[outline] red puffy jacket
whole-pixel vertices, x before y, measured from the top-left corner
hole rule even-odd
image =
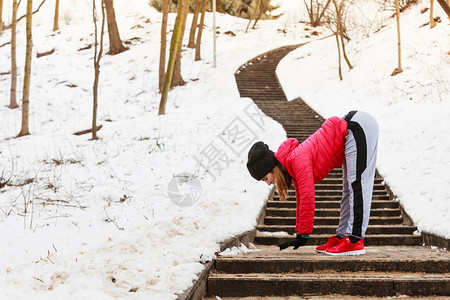
[[[344,119],[337,117],[331,117],[324,122],[321,127],[316,132],[303,142],[299,144],[297,139],[289,138],[280,145],[275,155],[277,159],[289,173],[291,175],[293,184],[296,191],[297,208],[296,215],[296,230],[299,234],[308,235],[312,233],[315,207],[315,190],[314,185],[322,180],[333,169],[342,165],[345,158],[344,150],[347,133],[347,123]]]

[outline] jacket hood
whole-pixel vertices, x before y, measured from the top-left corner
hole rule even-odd
[[[299,144],[298,140],[294,138],[290,138],[286,140],[279,146],[279,147],[277,152],[275,153],[274,154],[277,160],[286,168],[287,166],[287,159],[289,158],[290,154],[294,148],[296,148]]]

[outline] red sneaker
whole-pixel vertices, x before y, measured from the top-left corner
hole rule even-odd
[[[365,254],[364,244],[362,239],[360,240],[356,243],[355,244],[351,243],[348,237],[344,238],[346,239],[339,240],[341,241],[336,245],[334,247],[330,247],[326,249],[326,254],[333,255],[358,255]]]
[[[331,236],[325,244],[320,246],[316,247],[316,252],[321,253],[322,253],[326,252],[327,248],[330,248],[336,246],[342,239],[340,239],[336,236]]]

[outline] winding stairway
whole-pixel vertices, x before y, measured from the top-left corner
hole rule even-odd
[[[292,239],[295,225],[295,191],[291,191],[287,202],[281,202],[276,194],[269,199],[255,238],[256,247],[260,250],[233,257],[220,257],[215,260],[214,269],[207,280],[207,294],[212,299],[235,299],[245,297],[262,297],[262,299],[311,295],[318,297],[344,298],[348,295],[377,297],[407,295],[415,297],[424,296],[450,296],[450,253],[431,249],[421,246],[421,236],[413,233],[417,228],[405,224],[399,204],[390,195],[383,179],[377,175],[375,181],[370,221],[365,242],[367,254],[360,256],[346,256],[338,257],[315,253],[314,249],[317,245],[325,243],[328,237],[334,234],[338,223],[342,183],[342,169],[335,169],[323,181],[316,185],[316,213],[313,233],[307,245],[296,250],[288,249],[280,252],[276,245]],[[282,124],[288,136],[303,141],[320,127],[324,119],[300,99],[288,102],[276,76],[275,69],[281,59],[288,53],[299,46],[295,45],[280,48],[260,55],[244,65],[236,72],[236,78],[241,97],[250,97],[264,113]]]

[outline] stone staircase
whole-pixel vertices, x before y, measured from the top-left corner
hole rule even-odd
[[[371,215],[365,241],[365,245],[370,246],[388,245],[392,246],[397,245],[417,246],[421,244],[421,235],[414,235],[415,227],[402,224],[403,220],[398,202],[389,199],[389,196],[382,182],[383,178],[376,178],[375,181],[372,203]],[[316,205],[313,235],[311,235],[309,242],[313,245],[317,245],[324,244],[330,236],[334,234],[339,221],[340,203],[342,188],[341,170],[336,169],[326,178],[320,183],[315,186],[316,190]],[[277,194],[267,202],[263,224],[257,226],[259,233],[255,238],[255,243],[262,245],[278,245],[293,238],[289,234],[294,234],[296,215],[296,204],[295,191],[291,190],[287,202],[281,202]],[[287,234],[268,235],[267,232],[286,232]],[[340,178],[332,177],[334,176],[340,176]]]
[[[289,191],[288,201],[282,203],[276,193],[269,199],[263,215],[260,220],[254,242],[258,250],[234,257],[220,257],[215,260],[214,267],[207,280],[207,295],[213,299],[237,299],[247,297],[263,297],[258,299],[280,299],[279,297],[314,296],[319,297],[344,298],[348,296],[395,297],[407,294],[412,297],[427,296],[450,296],[450,254],[446,252],[422,247],[422,237],[414,233],[417,228],[405,224],[399,204],[391,198],[382,178],[378,176],[375,181],[370,221],[365,240],[366,254],[361,256],[331,256],[316,253],[314,249],[318,245],[325,243],[328,238],[335,233],[339,218],[339,211],[342,188],[342,169],[335,169],[321,182],[316,185],[316,209],[313,233],[310,238],[307,245],[296,250],[290,248],[279,252],[278,245],[294,238],[296,200],[294,190]],[[282,124],[287,132],[288,137],[296,138],[301,142],[319,128],[324,119],[308,106],[300,99],[288,102],[275,74],[275,69],[280,59],[298,46],[288,46],[262,54],[240,68],[236,73],[236,80],[242,97],[251,97],[262,111]]]
[[[259,251],[235,257],[221,257],[215,261],[215,271],[208,277],[208,292],[210,296],[218,296],[225,299],[229,297],[262,297],[266,299],[275,297],[322,295],[344,295],[380,297],[392,297],[408,295],[413,297],[426,296],[450,296],[450,276],[449,272],[450,262],[448,253],[438,252],[420,247],[404,246],[386,246],[366,247],[367,253],[363,256],[349,256],[337,257],[314,253],[314,246],[307,246],[294,250],[280,252],[276,246],[258,246]]]

